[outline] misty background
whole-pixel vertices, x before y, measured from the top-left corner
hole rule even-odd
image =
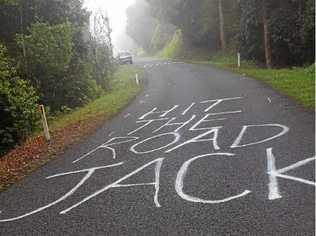
[[[129,7],[135,3],[135,0],[85,0],[83,6],[89,10],[92,14],[92,15],[96,13],[99,9],[106,12],[109,18],[110,22],[110,26],[112,30],[112,34],[111,34],[113,46],[114,54],[116,54],[121,51],[134,51],[137,47],[133,40],[126,32],[127,20],[127,16],[126,12]]]

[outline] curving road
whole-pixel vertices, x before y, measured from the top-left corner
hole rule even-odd
[[[203,65],[195,65],[174,61],[138,59],[136,64],[144,68],[147,82],[144,91],[118,116],[101,127],[90,137],[69,149],[61,156],[0,195],[0,235],[207,235],[315,235],[315,199],[314,114],[255,80]]]

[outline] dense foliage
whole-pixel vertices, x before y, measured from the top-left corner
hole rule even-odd
[[[31,87],[27,81],[22,80],[18,77],[14,68],[7,57],[5,47],[0,43],[0,115],[1,119],[0,126],[0,153],[12,145],[18,140],[24,137],[32,132],[36,123],[38,117],[37,114],[37,108],[36,104],[38,100],[35,90]]]
[[[269,37],[271,45],[272,63],[277,66],[298,65],[314,63],[314,53],[315,49],[314,44],[314,31],[315,23],[314,19],[315,15],[314,11],[315,5],[315,1],[307,0],[287,0],[283,1],[267,1],[267,22],[269,30]],[[261,4],[259,0],[253,1],[245,0],[241,0],[241,22],[240,26],[241,32],[241,38],[240,43],[242,52],[247,59],[256,59],[262,62],[264,61],[264,44],[263,40]]]
[[[212,53],[220,52],[241,52],[243,59],[250,59],[268,66],[285,66],[309,64],[314,62],[315,0],[309,0],[215,0],[145,0],[137,0],[135,5],[131,6],[128,14],[129,22],[127,29],[130,36],[144,49],[150,52],[163,49],[166,39],[159,43],[160,36],[163,32],[152,31],[157,24],[168,24],[182,31],[183,38],[183,50],[186,51],[202,47]],[[141,20],[139,16],[139,11],[141,11]]]
[[[93,15],[83,8],[83,0],[65,0],[61,1],[43,0],[0,0],[0,19],[1,25],[6,27],[0,27],[0,39],[3,44],[1,48],[0,83],[1,108],[0,149],[5,145],[15,144],[35,127],[37,104],[44,104],[50,112],[57,112],[83,105],[90,100],[97,98],[100,94],[110,89],[109,82],[113,69],[111,34],[108,17],[103,11]],[[94,20],[90,21],[91,16]]]

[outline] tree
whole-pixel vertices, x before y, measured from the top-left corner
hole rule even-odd
[[[89,74],[89,66],[84,60],[79,57],[75,49],[73,41],[76,29],[69,21],[64,23],[51,26],[46,23],[34,23],[29,29],[29,34],[23,36],[26,49],[26,58],[22,58],[22,67],[21,72],[37,88],[40,93],[40,99],[42,103],[50,107],[52,111],[57,111],[66,106],[72,108],[82,105],[90,99],[95,97],[98,89],[96,84],[91,77],[95,74]],[[18,38],[18,44],[21,45],[21,34]],[[103,54],[109,55],[108,51]],[[96,76],[94,79],[97,80]]]
[[[90,49],[91,59],[94,73],[97,84],[103,89],[108,90],[110,89],[109,78],[111,74],[112,64],[113,49],[111,37],[111,30],[108,17],[106,12],[99,10],[93,17],[93,23],[92,27],[93,31],[90,35],[90,43],[89,41]]]
[[[50,107],[52,113],[62,111],[64,107],[75,108],[98,96],[107,89],[109,89],[109,80],[113,69],[112,62],[112,46],[110,34],[109,21],[108,17],[100,16],[97,33],[93,35],[90,32],[90,14],[82,6],[84,0],[0,0],[0,22],[4,27],[0,27],[0,38],[7,49],[4,54],[0,43],[0,116],[2,117],[0,127],[0,150],[4,144],[10,145],[15,143],[37,126],[33,119],[36,112],[36,104],[38,100],[43,104]],[[97,45],[93,54],[91,48]]]
[[[264,43],[265,55],[265,59],[266,67],[268,68],[272,68],[272,58],[271,53],[270,38],[269,27],[268,23],[267,8],[266,1],[268,0],[262,0],[261,9],[262,18],[263,30]]]
[[[226,49],[226,44],[225,31],[224,26],[225,24],[223,11],[222,0],[218,0],[218,4],[219,20],[219,25],[220,37],[221,47],[222,51],[225,51]]]
[[[16,71],[7,55],[7,50],[0,42],[0,115],[1,119],[0,126],[0,154],[2,154],[4,150],[12,146],[17,142],[24,138],[33,131],[38,119],[37,112],[37,104],[38,98],[35,89],[26,81],[20,79],[17,75]]]

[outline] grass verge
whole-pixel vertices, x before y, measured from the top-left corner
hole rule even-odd
[[[138,73],[141,79],[143,76],[143,72],[133,66],[126,65],[121,67],[115,74],[111,82],[111,91],[105,94],[99,98],[83,107],[81,107],[73,111],[68,114],[63,114],[59,116],[49,118],[50,127],[53,129],[64,127],[70,124],[81,121],[100,116],[105,118],[110,117],[114,115],[123,107],[138,93],[140,88],[136,86],[134,78],[136,73]]]
[[[114,75],[111,81],[112,90],[94,101],[91,102],[84,106],[70,112],[66,114],[62,114],[55,117],[49,117],[49,123],[52,140],[46,143],[42,135],[35,135],[5,155],[0,158],[0,192],[6,189],[11,185],[17,182],[27,175],[45,164],[57,155],[61,153],[69,146],[79,141],[88,134],[94,132],[99,125],[116,114],[132,100],[140,91],[141,87],[137,86],[134,79],[137,72],[141,81],[144,76],[143,72],[133,66],[121,66]]]
[[[243,61],[241,63],[241,68],[236,67],[237,63],[236,57],[230,56],[216,56],[210,61],[206,61],[202,64],[210,64],[219,68],[226,69],[242,74],[244,74],[257,80],[262,81],[283,94],[288,96],[292,98],[305,107],[314,110],[315,106],[315,65],[313,64],[307,67],[301,67],[278,69],[266,69],[260,68],[251,62]]]
[[[181,30],[176,30],[172,38],[169,43],[167,43],[165,47],[160,51],[158,52],[156,56],[159,58],[165,59],[170,58],[175,58],[180,54],[182,46],[182,34]]]

